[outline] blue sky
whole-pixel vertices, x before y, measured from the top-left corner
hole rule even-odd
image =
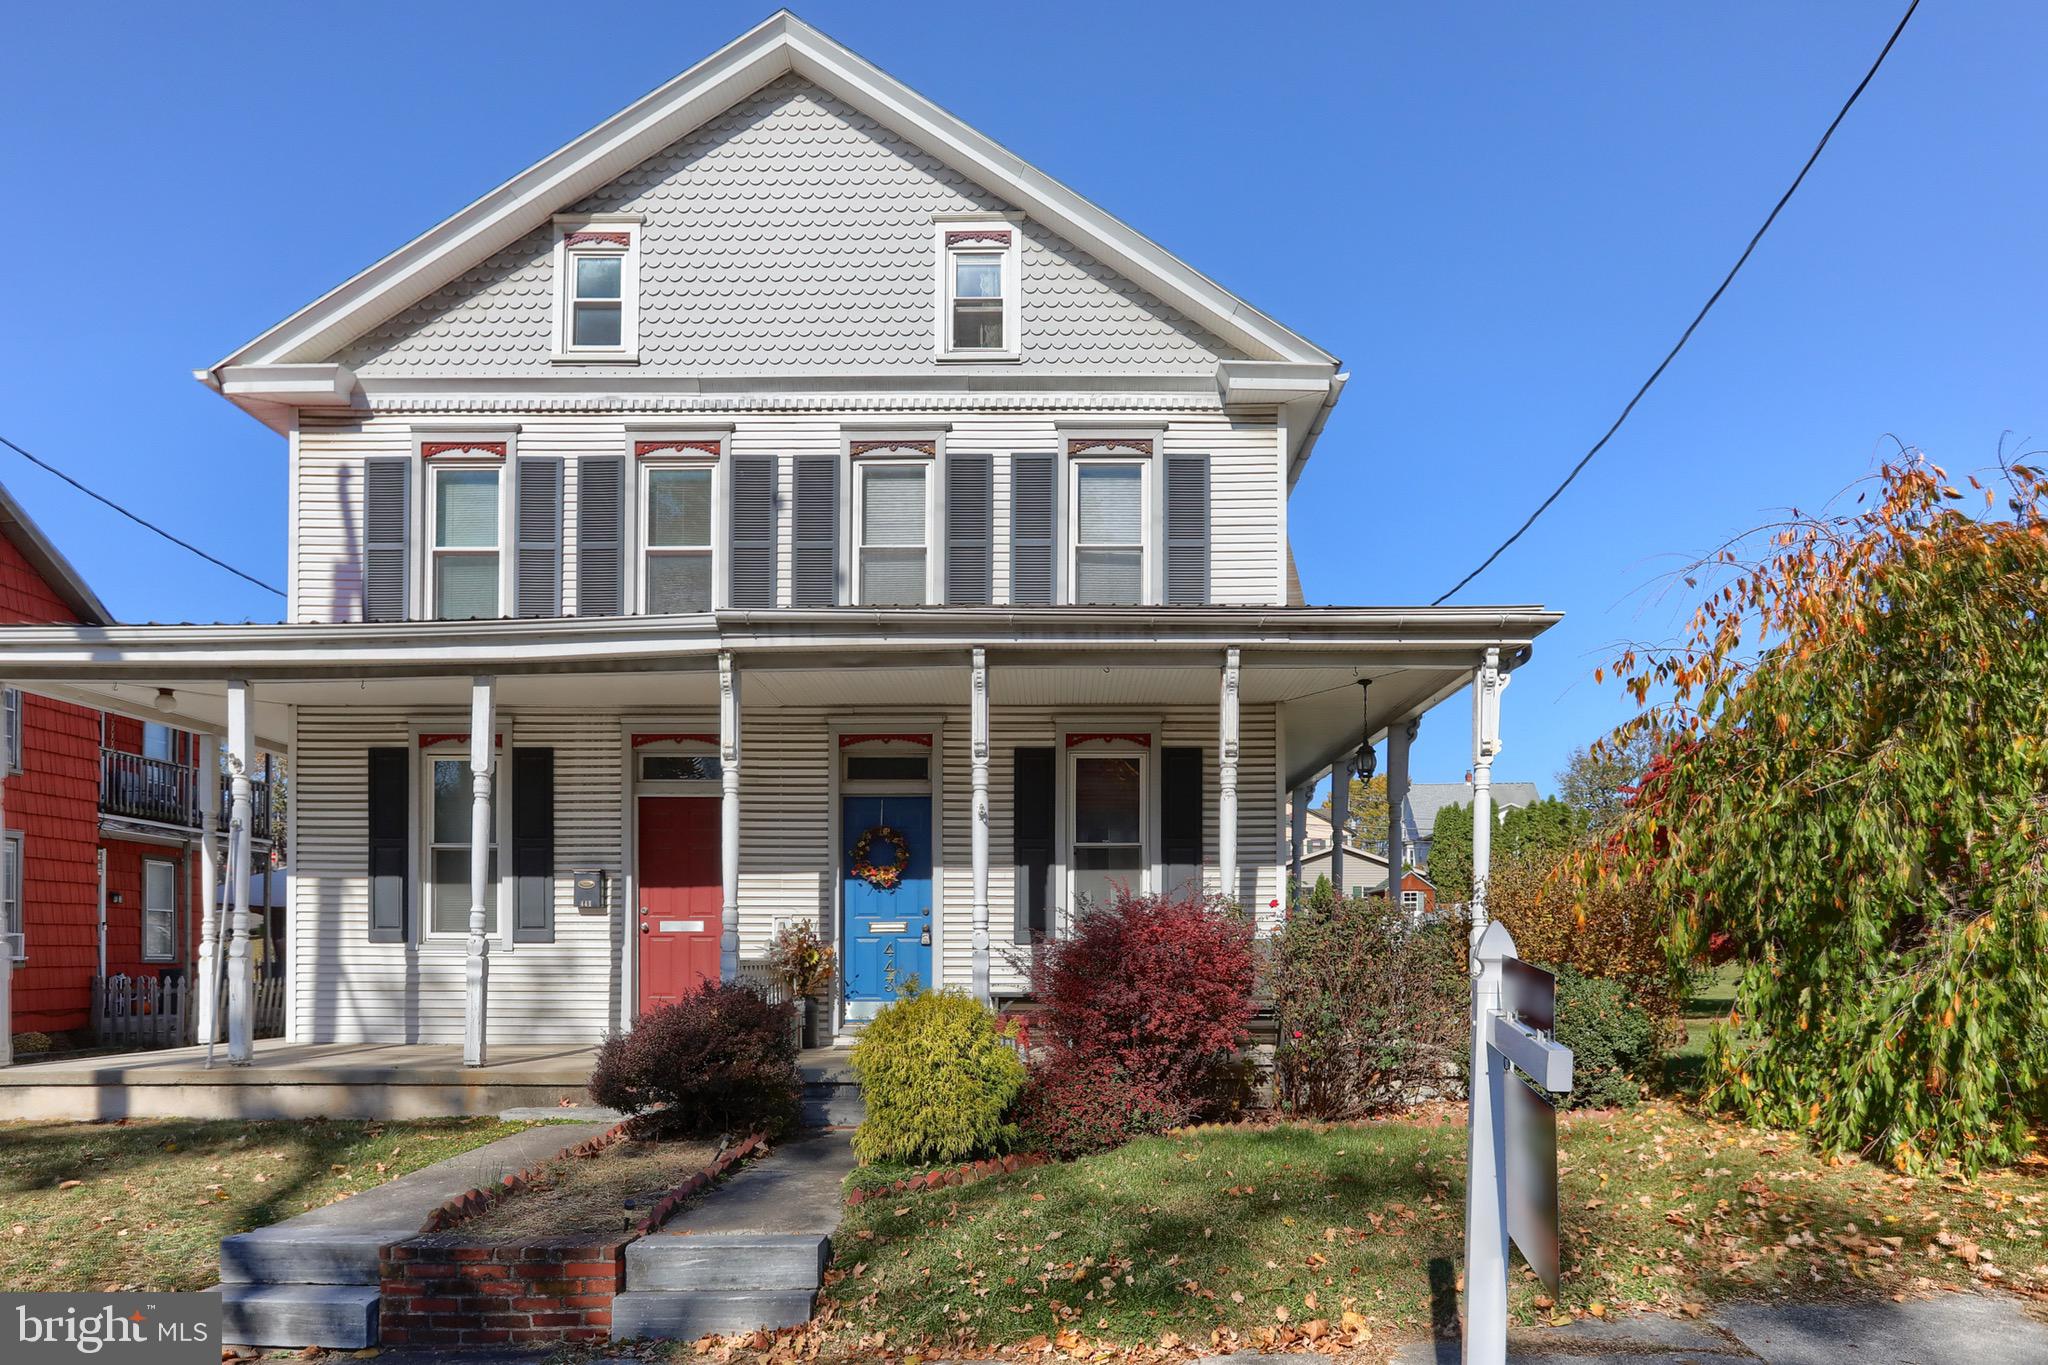
[[[1242,4],[934,6],[867,2],[803,4],[797,12],[1343,358],[1354,379],[1292,504],[1292,536],[1311,602],[1405,604],[1436,597],[1511,529],[1606,424],[1725,270],[1884,40],[1901,6],[1875,3],[1285,5],[1252,26]],[[188,375],[751,26],[770,7],[707,2],[632,9],[355,3],[350,5],[18,6],[0,53],[0,198],[16,215],[0,341],[0,431],[273,582],[284,572],[284,445]],[[1457,600],[1543,603],[1568,612],[1508,695],[1501,777],[1549,781],[1569,751],[1625,714],[1618,694],[1589,680],[1614,640],[1665,636],[1672,612],[1648,591],[1669,566],[1784,504],[1814,505],[1868,469],[1894,435],[1964,469],[1990,462],[2003,433],[2048,440],[2038,54],[2048,49],[2048,7],[1926,6],[1746,273],[1618,438],[1544,522]],[[125,620],[274,619],[277,601],[132,528],[3,450],[4,479]],[[1469,758],[1464,706],[1453,702],[1425,724],[1416,777],[1456,779]]]

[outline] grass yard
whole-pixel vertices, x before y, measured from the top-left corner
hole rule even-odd
[[[225,1235],[282,1220],[527,1127],[484,1118],[409,1122],[137,1120],[113,1123],[0,1123],[0,1283],[13,1291],[197,1290],[218,1282],[218,1241]]]
[[[1707,1034],[1713,1023],[1726,1019],[1732,1007],[1741,970],[1740,963],[1728,962],[1715,969],[1684,1002],[1680,1012],[1685,1039],[1663,1057],[1663,1083],[1667,1093],[1690,1095],[1698,1092],[1705,1065]]]
[[[1026,1342],[1277,1346],[1311,1340],[1359,1345],[1420,1336],[1455,1319],[1455,1265],[1461,1259],[1464,1128],[1447,1118],[1334,1127],[1218,1128],[1141,1141],[1115,1152],[960,1187],[874,1200],[848,1210],[827,1292],[842,1331],[903,1350],[970,1335],[982,1345]],[[1799,1296],[1904,1292],[1979,1281],[2048,1294],[2048,1172],[2039,1167],[1963,1181],[1903,1180],[1868,1164],[1827,1164],[1796,1139],[1703,1119],[1661,1102],[1632,1111],[1568,1118],[1559,1132],[1566,1253],[1563,1289],[1554,1304],[1517,1263],[1512,1313],[1524,1325],[1645,1306],[1694,1313],[1704,1303],[1780,1292]],[[871,1186],[901,1172],[858,1171],[853,1180]]]

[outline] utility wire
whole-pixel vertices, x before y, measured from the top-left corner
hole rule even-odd
[[[0,442],[27,460],[116,512],[148,530],[216,566],[254,585],[280,597],[286,596],[283,590],[261,580],[153,523],[86,485],[0,434]]]
[[[1877,57],[1833,119],[1792,182],[1783,193],[1734,264],[1677,341],[1626,404],[1610,426],[1528,518],[1480,564],[1430,605],[1441,605],[1486,570],[1534,524],[1564,492],[1622,426],[1633,410],[1674,360],[1734,280],[1817,161],[1841,123],[1878,72],[1917,9],[1920,0],[1912,0]]]

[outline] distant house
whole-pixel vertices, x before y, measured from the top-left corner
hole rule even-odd
[[[1410,786],[1408,796],[1402,807],[1402,817],[1406,843],[1410,851],[1407,861],[1413,867],[1427,867],[1435,821],[1442,808],[1453,805],[1470,806],[1474,800],[1472,783],[1465,781],[1457,783],[1417,783]],[[1491,784],[1491,803],[1496,821],[1503,819],[1508,811],[1533,805],[1541,799],[1537,786],[1532,782],[1496,781]]]
[[[1387,890],[1388,872],[1386,857],[1347,841],[1339,875],[1342,880],[1341,891],[1347,896],[1382,894]],[[1411,912],[1419,914],[1433,912],[1436,904],[1435,890],[1425,874],[1411,865],[1402,876],[1401,891],[1403,902]],[[1318,851],[1304,854],[1301,866],[1301,885],[1305,888],[1313,887],[1319,879],[1331,875],[1332,852],[1326,839]]]

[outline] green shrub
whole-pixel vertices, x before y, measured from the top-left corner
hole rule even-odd
[[[862,1161],[957,1161],[986,1154],[1010,1144],[1017,1132],[1008,1115],[1025,1081],[1025,1067],[989,1010],[961,991],[943,990],[909,995],[883,1007],[863,1032],[851,1055],[867,1113],[852,1142]]]
[[[1587,976],[1570,966],[1557,970],[1556,1039],[1573,1050],[1574,1089],[1558,1103],[1567,1108],[1628,1107],[1642,1098],[1641,1081],[1656,1056],[1657,1025],[1650,1011],[1635,1000],[1622,981]]]
[[[798,1118],[802,1084],[796,1061],[792,1005],[770,1003],[748,984],[712,982],[672,1003],[647,1012],[627,1033],[610,1037],[601,1046],[587,1089],[594,1102],[638,1117],[642,1130],[662,1137],[736,1135],[760,1131],[776,1137],[793,1126]]]

